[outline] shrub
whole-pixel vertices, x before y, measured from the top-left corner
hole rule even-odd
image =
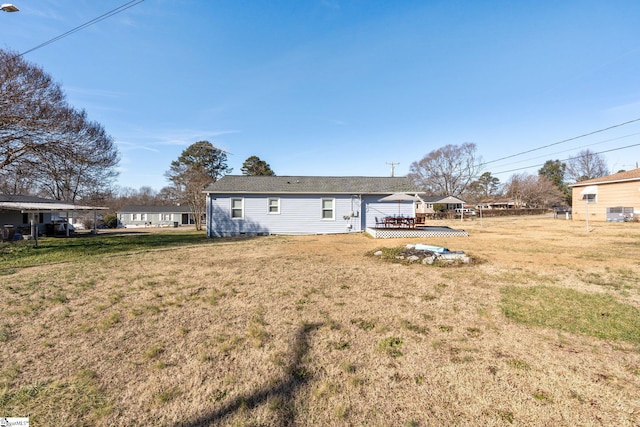
[[[103,219],[104,223],[107,228],[117,228],[118,224],[117,214],[108,214],[103,217]]]

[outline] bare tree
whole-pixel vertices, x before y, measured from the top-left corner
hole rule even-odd
[[[61,132],[62,120],[69,110],[65,97],[59,85],[53,81],[51,77],[40,68],[26,61],[14,52],[0,50],[0,170],[20,162],[29,163],[36,153],[45,154],[51,154],[56,148],[49,143],[51,134]]]
[[[139,188],[137,195],[139,201],[138,204],[143,205],[150,206],[159,205],[158,192],[149,186],[143,186]]]
[[[513,199],[517,206],[526,206],[532,208],[548,208],[559,203],[563,200],[563,194],[554,184],[550,179],[545,176],[524,173],[520,174],[515,174],[505,183],[504,190],[505,195]]]
[[[170,185],[164,187],[158,192],[157,197],[161,204],[167,206],[172,205],[176,205],[182,202],[181,197],[180,191],[175,187]]]
[[[129,187],[123,187],[115,186],[104,194],[104,205],[110,207],[113,212],[116,212],[126,205],[162,205],[161,201],[156,192],[153,188],[146,186],[136,189]]]
[[[16,164],[11,164],[0,170],[0,194],[5,194],[14,195],[18,194],[29,195],[33,192],[32,178],[24,168],[20,167]]]
[[[38,163],[33,166],[34,174],[42,192],[54,199],[72,201],[90,198],[94,195],[97,188],[109,187],[117,175],[115,168],[119,161],[119,155],[111,137],[107,135],[104,129],[100,124],[88,120],[85,112],[69,111],[62,134],[52,135],[52,142],[57,148],[56,152],[43,156],[38,155]]]
[[[609,171],[604,158],[599,154],[588,149],[581,151],[575,156],[569,158],[567,162],[566,175],[570,180],[577,182],[609,175]]]
[[[85,111],[77,111],[68,105],[61,87],[39,67],[29,63],[15,53],[0,49],[0,186],[22,192],[40,193],[56,199],[71,201],[95,195],[97,187],[107,188],[117,175],[115,168],[119,160],[118,150],[101,125],[88,119]],[[28,181],[29,188],[23,188]]]
[[[409,177],[429,194],[442,196],[447,195],[460,196],[468,190],[480,170],[480,158],[476,156],[476,143],[465,143],[459,146],[455,145],[448,145],[431,152],[419,161],[411,163]]]

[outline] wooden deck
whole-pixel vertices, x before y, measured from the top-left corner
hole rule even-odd
[[[463,230],[458,230],[442,226],[417,226],[414,228],[366,228],[366,232],[375,238],[407,238],[438,237],[468,237],[468,233]]]

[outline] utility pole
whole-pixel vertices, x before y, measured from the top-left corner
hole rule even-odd
[[[391,177],[394,177],[395,165],[399,165],[401,163],[397,162],[386,162],[387,165],[391,165]]]

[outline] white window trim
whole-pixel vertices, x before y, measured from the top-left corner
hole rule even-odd
[[[232,220],[243,220],[244,218],[244,198],[230,198],[230,215]],[[233,209],[234,211],[233,205],[233,201],[236,200],[240,200],[241,204],[240,208],[241,212],[241,216],[239,217],[234,217],[233,214]]]
[[[335,210],[336,212],[335,198],[322,198],[321,201],[321,219],[324,221],[335,221]],[[324,203],[322,203],[326,200],[330,200],[332,203],[332,210],[331,208],[332,217],[330,218],[324,218],[323,214],[325,210],[324,207]]]
[[[280,198],[267,198],[267,214],[272,215],[279,215],[281,210],[280,209]],[[275,212],[271,212],[271,207],[270,201],[271,201],[274,200],[277,202],[277,211]]]

